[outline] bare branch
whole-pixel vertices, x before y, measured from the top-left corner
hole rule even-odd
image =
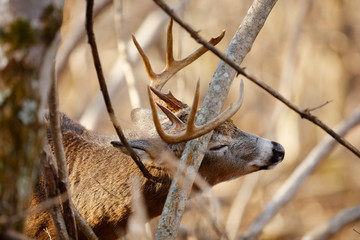
[[[329,100],[325,102],[326,103],[321,104],[318,106],[310,108],[307,108],[303,111],[309,113],[311,113],[309,112],[317,110],[332,102],[334,100]]]
[[[87,0],[86,13],[86,28],[88,37],[88,41],[90,45],[92,52],[94,64],[96,70],[99,83],[103,96],[108,114],[111,121],[113,125],[120,140],[127,150],[132,158],[146,178],[156,181],[155,177],[150,174],[144,165],[141,161],[139,157],[131,147],[124,135],[119,123],[118,122],[113,109],[110,98],[107,88],[99,56],[95,39],[95,36],[93,30],[93,10],[94,0]]]
[[[209,141],[211,137],[211,133],[196,139],[192,140],[187,143],[181,159],[181,163],[177,173],[171,185],[169,192],[155,236],[158,239],[174,239],[176,236],[187,198],[190,190],[193,183],[194,177],[182,185],[178,182],[182,174],[186,174],[193,172],[197,172],[207,147]],[[236,63],[240,64],[246,55],[250,50],[255,39],[265,22],[265,21],[276,1],[276,0],[261,1],[255,0],[234,37],[226,52],[229,58],[235,59]],[[228,92],[233,79],[237,72],[228,65],[221,61],[215,73],[210,85],[210,89],[206,96],[202,107],[197,118],[196,125],[202,125],[214,118],[220,112]],[[167,12],[177,22],[184,25],[168,6],[160,0],[153,0],[157,4]]]
[[[58,98],[57,79],[55,75],[55,66],[53,66],[53,76],[48,100],[49,110],[50,127],[51,137],[53,144],[57,166],[57,173],[59,180],[57,183],[57,187],[61,194],[66,194],[66,199],[62,202],[63,215],[67,231],[69,235],[72,239],[77,239],[76,227],[75,220],[73,212],[68,183],[68,176],[66,160],[63,144],[60,123],[58,107]]]
[[[288,107],[300,115],[301,118],[305,118],[321,128],[330,135],[338,142],[342,145],[348,149],[360,158],[360,151],[349,142],[341,137],[337,134],[329,127],[319,119],[308,111],[304,110],[293,103],[280,94],[280,93],[273,89],[267,84],[255,76],[248,72],[243,68],[241,68],[239,64],[228,56],[219,51],[217,48],[208,43],[192,28],[178,17],[174,13],[167,5],[160,0],[153,0],[157,4],[166,12],[188,32],[197,42],[201,44],[207,48],[237,71],[237,73],[243,75],[268,93],[282,102]]]
[[[97,240],[98,238],[95,234],[92,229],[89,225],[87,221],[83,218],[76,208],[74,208],[74,213],[76,222],[79,229],[86,237],[89,240]]]
[[[44,178],[45,182],[46,189],[45,190],[47,199],[55,199],[58,201],[50,206],[49,207],[49,211],[52,218],[57,237],[64,240],[69,239],[68,233],[66,227],[64,218],[61,212],[60,198],[58,196],[58,180],[57,171],[55,165],[54,166],[55,161],[52,156],[49,146],[47,144],[44,146],[44,150],[41,156],[41,165]],[[63,199],[65,202],[67,196]]]
[[[309,153],[309,155],[301,163],[295,170],[291,176],[287,180],[280,188],[273,197],[271,201],[266,205],[265,209],[253,223],[250,228],[246,233],[241,239],[256,239],[261,232],[265,226],[279,210],[279,209],[291,200],[300,186],[306,178],[314,169],[324,158],[336,145],[336,140],[327,136]],[[348,132],[351,128],[360,123],[360,108],[357,108],[352,115],[345,120],[336,127],[338,134],[341,136]]]
[[[360,205],[355,206],[347,208],[343,210],[335,216],[312,230],[301,239],[303,240],[324,240],[328,239],[337,232],[341,229],[347,225],[360,219]],[[354,229],[355,232],[359,234],[359,232],[358,232]]]

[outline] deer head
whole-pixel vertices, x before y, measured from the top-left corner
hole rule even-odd
[[[151,119],[150,111],[137,109],[132,114],[133,121],[138,124],[139,129],[145,125],[151,133],[151,138],[156,138],[158,134],[174,153],[178,157],[180,157],[186,141],[199,137],[214,130],[212,137],[199,172],[211,185],[259,170],[270,169],[274,167],[284,159],[284,149],[280,144],[245,132],[239,129],[229,120],[237,111],[241,106],[243,100],[244,90],[242,79],[240,83],[240,91],[238,99],[235,103],[230,105],[225,111],[209,122],[201,126],[196,126],[195,121],[199,99],[199,81],[197,82],[193,103],[191,108],[186,104],[175,98],[170,91],[166,94],[161,92],[162,88],[171,77],[180,70],[194,61],[207,51],[206,47],[201,47],[187,57],[181,60],[175,60],[173,56],[172,25],[172,20],[170,20],[167,36],[166,66],[164,70],[158,74],[153,71],[149,60],[134,36],[133,40],[141,56],[150,79],[150,85],[148,88],[148,92],[153,122],[144,124],[144,119]],[[152,152],[148,149],[153,147],[151,142],[141,140],[135,140],[131,141],[132,146],[147,153]],[[209,42],[214,45],[221,41],[224,35],[224,32],[216,38],[212,38]],[[163,116],[159,117],[156,109],[156,105],[160,108],[167,117]],[[111,142],[116,146],[122,146],[117,142]],[[154,98],[157,100],[156,104]]]

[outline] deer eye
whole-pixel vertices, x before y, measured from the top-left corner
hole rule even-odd
[[[222,150],[228,147],[228,145],[219,145],[215,146],[209,149],[211,151],[217,151]]]

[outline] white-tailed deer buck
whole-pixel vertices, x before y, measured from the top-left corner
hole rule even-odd
[[[197,85],[194,103],[191,109],[185,104],[174,98],[171,93],[165,94],[159,92],[164,84],[178,71],[195,60],[207,50],[201,47],[187,58],[180,61],[174,61],[172,53],[172,23],[170,22],[168,33],[167,56],[167,64],[165,70],[160,74],[156,74],[152,71],[149,61],[134,38],[134,42],[142,57],[151,80],[151,89],[155,96],[149,91],[151,110],[138,109],[132,110],[132,118],[139,130],[126,133],[130,144],[140,157],[147,169],[158,181],[152,181],[144,177],[121,143],[117,142],[115,137],[103,136],[88,130],[65,115],[61,113],[61,127],[67,162],[72,201],[80,213],[88,222],[100,239],[114,239],[125,231],[128,219],[132,213],[131,204],[131,184],[133,176],[137,176],[140,180],[141,185],[140,190],[143,195],[149,218],[160,215],[171,183],[171,171],[158,162],[162,152],[167,151],[179,158],[185,146],[185,142],[214,130],[206,153],[199,170],[199,174],[211,185],[228,180],[263,169],[271,169],[284,159],[284,149],[280,144],[242,131],[235,126],[229,119],[240,107],[243,94],[243,85],[240,89],[240,96],[237,102],[212,121],[203,126],[198,126],[194,123],[199,95],[199,89]],[[53,235],[55,234],[50,215],[47,211],[27,217],[26,230],[27,235],[36,239],[49,239],[46,229]],[[45,195],[44,188],[39,180],[31,205],[33,206],[45,201]],[[159,117],[156,111],[153,97],[157,97],[158,105],[165,114]],[[209,41],[213,44],[217,44],[221,39],[222,35]],[[52,145],[50,136],[48,142]]]

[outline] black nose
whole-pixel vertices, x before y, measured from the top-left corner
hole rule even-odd
[[[273,153],[272,162],[274,162],[274,163],[282,161],[284,158],[285,151],[282,145],[278,143],[274,142],[272,142],[273,146]]]

